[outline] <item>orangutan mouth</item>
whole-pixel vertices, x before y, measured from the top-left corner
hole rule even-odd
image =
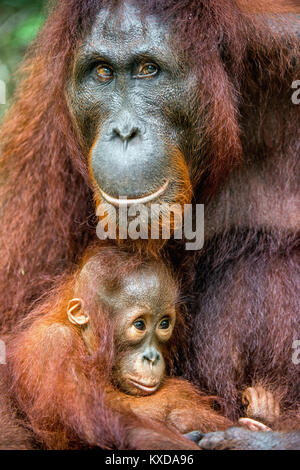
[[[127,198],[115,198],[111,196],[105,192],[100,188],[99,189],[102,196],[105,201],[115,206],[125,206],[137,204],[145,204],[150,202],[156,199],[162,195],[167,189],[169,184],[169,180],[167,180],[158,190],[146,196],[140,197],[142,198],[133,198],[135,199]]]
[[[150,386],[143,383],[141,383],[131,379],[128,379],[129,382],[137,388],[141,390],[150,394],[154,393],[157,389],[159,385],[159,383],[154,384],[156,385]]]

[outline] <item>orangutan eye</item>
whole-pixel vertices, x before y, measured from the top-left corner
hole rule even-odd
[[[170,326],[170,319],[168,318],[164,318],[166,319],[163,319],[159,325],[159,329],[168,329]]]
[[[137,76],[137,78],[147,78],[155,76],[158,72],[159,70],[158,66],[152,63],[146,63],[148,64],[144,64],[139,70]]]
[[[114,73],[111,67],[105,64],[100,64],[96,69],[96,73],[98,78],[99,78],[103,81],[108,81],[112,79],[114,75]]]
[[[137,320],[133,323],[136,329],[141,330],[139,331],[144,331],[146,328],[145,322],[143,320],[139,319],[140,320]]]

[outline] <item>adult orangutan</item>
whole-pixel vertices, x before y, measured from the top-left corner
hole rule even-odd
[[[225,398],[227,416],[233,420],[242,415],[241,389],[262,385],[280,398],[281,409],[280,420],[274,428],[280,430],[300,429],[298,406],[300,393],[298,387],[299,367],[292,362],[293,341],[300,338],[298,315],[300,282],[299,263],[299,108],[292,99],[292,84],[299,79],[299,1],[195,0],[133,1],[69,0],[58,1],[27,60],[26,77],[1,132],[1,255],[2,334],[11,332],[17,321],[27,316],[36,300],[54,286],[62,273],[68,273],[95,235],[94,201],[119,208],[125,195],[130,204],[140,202],[147,206],[153,202],[205,203],[205,246],[198,254],[187,253],[178,241],[169,241],[159,255],[169,257],[184,281],[184,292],[190,312],[190,358],[177,364],[177,370],[207,392]],[[300,433],[263,435],[234,429],[234,439],[218,435],[218,446],[257,448],[300,447]],[[211,438],[205,438],[203,445],[213,447]],[[132,250],[138,244],[127,241]]]

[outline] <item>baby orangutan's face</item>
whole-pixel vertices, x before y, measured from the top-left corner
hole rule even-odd
[[[137,396],[143,396],[152,394],[159,388],[163,381],[165,374],[165,367],[164,351],[166,344],[172,336],[176,318],[175,305],[177,294],[175,284],[171,277],[166,270],[152,269],[147,265],[130,274],[119,283],[117,287],[110,288],[104,283],[99,290],[99,298],[101,303],[108,308],[111,313],[114,325],[114,334],[116,357],[112,380],[114,385],[126,393]],[[80,299],[73,299],[69,302],[68,313],[70,321],[82,325],[91,320],[84,312],[77,309],[76,304]]]

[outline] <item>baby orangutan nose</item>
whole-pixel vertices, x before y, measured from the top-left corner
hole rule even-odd
[[[150,347],[146,349],[143,356],[143,359],[148,362],[151,368],[153,368],[153,366],[157,365],[160,360],[161,360],[161,356],[158,351],[154,348],[152,347]]]

